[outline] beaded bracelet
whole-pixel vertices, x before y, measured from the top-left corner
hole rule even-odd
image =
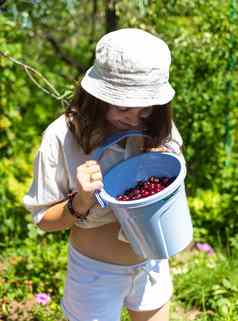
[[[68,194],[68,198],[67,207],[71,215],[79,219],[82,223],[86,221],[87,221],[87,217],[89,213],[89,209],[85,214],[83,214],[74,209],[73,204],[73,200],[77,193],[78,192],[73,192]]]

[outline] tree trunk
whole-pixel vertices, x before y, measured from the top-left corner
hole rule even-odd
[[[105,25],[106,33],[113,31],[117,29],[117,26],[118,18],[116,14],[116,0],[105,0],[105,20],[106,27]]]
[[[92,6],[91,23],[91,31],[90,42],[93,43],[95,42],[95,38],[96,24],[96,17],[98,9],[98,5],[97,0],[93,0],[92,2]]]

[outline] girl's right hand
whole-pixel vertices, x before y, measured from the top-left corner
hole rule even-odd
[[[90,209],[94,204],[95,203],[95,199],[94,195],[95,191],[101,190],[103,187],[103,178],[100,166],[97,161],[91,160],[90,160],[77,167],[77,175],[76,179],[78,192],[78,196],[76,200],[75,199],[76,205],[75,203],[76,207],[86,210]]]

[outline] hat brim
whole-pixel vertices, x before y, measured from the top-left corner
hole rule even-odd
[[[116,106],[135,107],[144,107],[156,105],[162,105],[166,104],[172,100],[175,94],[175,91],[169,83],[170,82],[166,82],[162,84],[148,85],[127,85],[113,82],[113,83],[100,78],[96,72],[93,65],[86,73],[81,81],[81,85],[83,89],[93,96],[99,99],[108,103]]]

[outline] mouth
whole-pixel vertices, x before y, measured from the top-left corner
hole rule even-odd
[[[133,125],[119,121],[118,120],[118,125],[121,127],[129,129],[138,129],[142,126],[139,125],[135,125],[137,126]]]
[[[120,121],[118,121],[117,124],[119,127],[127,128],[130,127],[129,125]]]

